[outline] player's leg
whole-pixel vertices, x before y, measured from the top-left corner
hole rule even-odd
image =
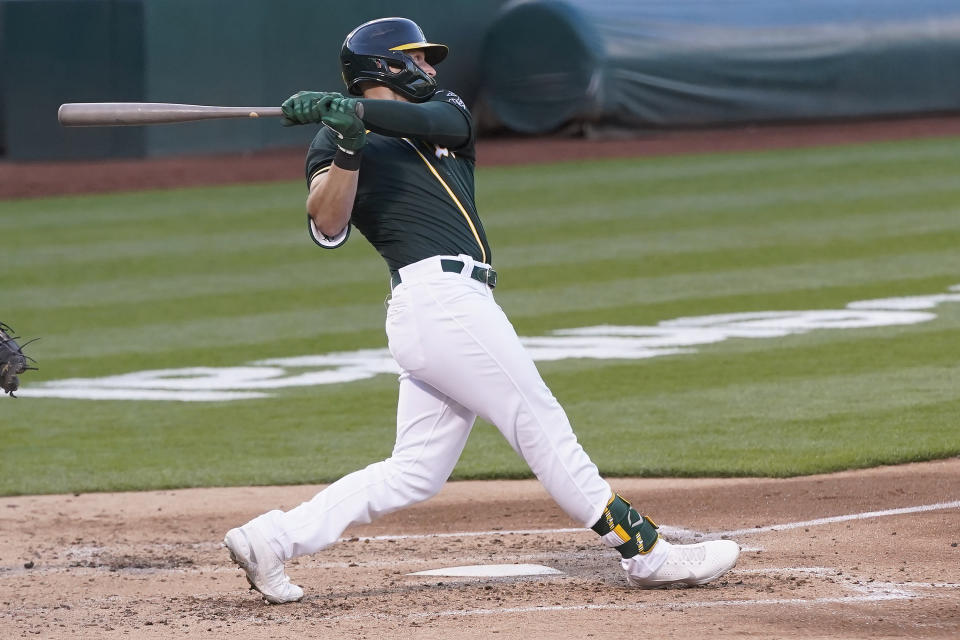
[[[370,522],[378,517],[431,497],[442,487],[452,471],[464,447],[476,415],[428,385],[405,373],[401,376],[397,418],[397,436],[393,452],[389,458],[343,477],[306,502],[286,512],[274,510],[257,517],[242,527],[232,530],[225,541],[230,549],[232,536],[242,548],[244,543],[260,553],[262,568],[243,566],[244,549],[230,551],[247,572],[252,584],[272,602],[284,602],[300,599],[302,591],[290,583],[283,571],[283,561],[318,551],[334,543],[349,525]]]
[[[513,448],[523,457],[551,495],[572,518],[589,526],[599,519],[611,495],[611,490],[577,440],[563,409],[550,392],[506,317],[493,299],[491,290],[481,283],[462,275],[441,271],[439,259],[429,259],[400,269],[401,283],[394,291],[387,320],[391,351],[402,367],[496,425]],[[468,274],[474,265],[468,256],[457,256],[464,264],[464,272]]]
[[[555,501],[575,520],[595,530],[607,545],[617,547],[632,583],[647,586],[680,582],[701,583],[714,579],[733,566],[740,549],[729,540],[681,548],[660,540],[656,527],[619,496],[615,496],[577,440],[565,411],[550,392],[509,322],[484,285],[465,278],[456,279],[443,274],[435,278],[420,272],[403,281],[409,283],[409,297],[415,303],[418,331],[431,338],[421,342],[421,368],[414,373],[496,425],[514,449],[525,459]]]

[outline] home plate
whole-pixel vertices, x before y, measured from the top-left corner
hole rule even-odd
[[[407,575],[416,576],[472,577],[510,577],[544,575],[563,575],[561,571],[547,566],[532,564],[494,564],[492,565],[474,565],[442,568],[416,572]]]

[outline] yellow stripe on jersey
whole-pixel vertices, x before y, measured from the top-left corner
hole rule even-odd
[[[458,208],[465,219],[481,251],[481,262],[486,263],[487,259],[484,247],[476,228],[469,215],[453,191],[442,178],[428,160],[412,142],[406,138],[401,138],[411,146],[420,157],[433,175],[445,189]]]
[[[318,176],[330,170],[331,165],[327,165],[316,170],[310,177],[309,183],[312,187],[313,180]]]

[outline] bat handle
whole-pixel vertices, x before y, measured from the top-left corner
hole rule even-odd
[[[364,104],[358,101],[357,100],[355,108],[355,114],[358,118],[362,119],[364,115]]]

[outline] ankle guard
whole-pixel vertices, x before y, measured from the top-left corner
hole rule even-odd
[[[640,554],[646,554],[653,548],[659,538],[657,530],[658,526],[649,518],[640,514],[625,500],[616,493],[608,503],[600,519],[592,528],[601,538],[604,544],[615,548],[625,558],[630,558]]]

